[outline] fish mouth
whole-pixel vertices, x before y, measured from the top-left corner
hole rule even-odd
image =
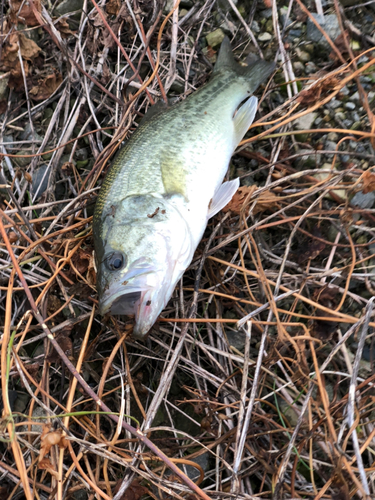
[[[162,309],[165,304],[158,304],[153,301],[153,297],[155,293],[155,288],[148,288],[140,290],[136,290],[132,287],[129,289],[125,288],[114,296],[109,297],[106,301],[100,304],[99,313],[104,314],[109,313],[113,315],[120,315],[135,316],[135,323],[133,331],[133,336],[139,338],[143,338],[151,329]]]
[[[136,313],[137,306],[142,298],[145,294],[147,290],[137,290],[132,287],[126,288],[125,287],[117,293],[109,296],[105,300],[105,297],[99,304],[99,314],[104,315],[110,313],[114,315],[132,315]]]
[[[109,313],[123,315],[130,315],[135,313],[136,305],[145,293],[152,286],[149,279],[155,271],[153,267],[143,261],[143,259],[135,262],[128,271],[124,274],[115,282],[105,288],[99,302],[99,313],[103,315]]]
[[[164,304],[156,300],[158,287],[158,273],[156,269],[148,265],[140,267],[134,266],[125,273],[120,280],[108,287],[103,294],[99,301],[99,314],[104,315],[109,313],[113,315],[135,315],[135,324],[133,334],[136,337],[141,338],[145,336],[151,328],[163,308]]]

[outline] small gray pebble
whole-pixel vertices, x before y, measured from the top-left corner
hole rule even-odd
[[[306,73],[309,74],[317,72],[317,67],[313,62],[309,61],[310,62],[307,62],[305,67],[306,69]]]
[[[272,17],[272,8],[268,9],[266,9],[261,12],[261,15],[265,18],[267,19]]]
[[[88,156],[88,154],[87,149],[83,148],[76,150],[75,155],[75,159],[78,161],[86,160]]]
[[[300,72],[300,73],[304,72],[305,67],[303,63],[300,61],[296,61],[293,63],[293,67],[296,72]]]
[[[346,96],[350,93],[350,92],[347,86],[345,85],[340,91],[340,93]]]
[[[329,106],[332,110],[333,109],[339,108],[342,104],[341,102],[335,99],[333,99],[329,102]]]
[[[357,192],[353,197],[350,204],[358,206],[361,208],[372,208],[373,205],[375,200],[375,194],[374,192],[370,192],[365,194],[361,192]]]
[[[359,122],[360,121],[360,117],[358,113],[357,112],[353,112],[352,117],[353,115],[353,119],[355,122]]]
[[[258,22],[254,20],[251,25],[251,28],[253,32],[258,33],[260,32],[260,27]]]
[[[325,149],[331,151],[335,151],[336,149],[336,144],[337,146],[336,142],[331,141],[327,140],[325,143]]]
[[[335,132],[331,132],[327,134],[327,139],[328,141],[337,142],[339,137],[337,133]]]
[[[319,14],[311,14],[319,24],[326,32],[331,39],[334,40],[340,35],[340,28],[337,16],[334,14],[329,14],[324,16]],[[327,41],[321,32],[309,18],[307,21],[307,33],[306,33],[308,41],[314,42],[323,47],[331,50],[329,45]]]
[[[350,102],[351,101],[358,102],[360,101],[360,99],[358,91],[356,92],[349,97]]]
[[[364,77],[363,75],[359,77],[361,83],[372,83],[372,81],[371,77],[365,76]]]
[[[258,36],[258,40],[261,42],[266,42],[271,40],[272,39],[272,35],[270,33],[266,32],[262,33],[261,32]]]
[[[307,52],[304,51],[297,48],[296,51],[297,56],[301,62],[306,62],[310,61],[311,57],[311,55]]]
[[[37,193],[38,198],[44,193],[48,186],[48,183],[50,172],[47,172],[48,168],[48,165],[42,165],[34,171],[32,182],[33,193],[35,194]]]

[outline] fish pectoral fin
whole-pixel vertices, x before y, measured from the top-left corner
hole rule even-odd
[[[258,100],[256,97],[252,96],[238,109],[233,119],[235,136],[235,141],[237,145],[240,142],[248,130],[254,119],[257,109]]]
[[[237,179],[223,183],[218,189],[214,195],[210,203],[208,213],[208,219],[212,217],[228,204],[239,187],[240,183],[239,178],[235,178]]]

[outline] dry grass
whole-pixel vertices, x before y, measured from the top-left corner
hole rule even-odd
[[[66,23],[69,14],[53,20],[50,9],[33,0],[27,3],[14,2],[3,23],[2,69],[13,87],[2,109],[1,134],[2,152],[0,242],[1,375],[3,407],[0,450],[0,499],[94,498],[132,500],[143,498],[333,498],[339,500],[374,497],[374,355],[373,270],[374,210],[351,205],[353,193],[375,191],[374,156],[348,148],[351,143],[375,145],[374,117],[359,77],[373,70],[372,51],[367,51],[368,62],[357,64],[361,54],[353,52],[344,36],[345,51],[330,42],[334,55],[324,73],[297,80],[275,3],[273,7],[274,42],[271,47],[280,64],[277,76],[264,87],[258,120],[232,160],[245,184],[229,208],[211,221],[194,260],[145,344],[131,340],[132,322],[97,315],[91,217],[97,191],[111,155],[149,106],[168,93],[187,94],[207,81],[213,51],[202,53],[197,38],[217,27],[216,15],[225,15],[213,0],[195,4],[181,20],[178,6],[167,15],[157,1],[86,3],[75,28]],[[340,125],[295,131],[292,122],[313,110],[322,113],[325,105],[356,83],[363,106],[361,130],[347,130]],[[263,51],[250,29],[252,10],[246,19],[230,1],[238,56],[253,39],[256,51]],[[49,184],[41,197],[30,183],[44,167]],[[337,150],[325,151],[320,138],[329,131],[338,133]],[[22,34],[39,29],[43,54]],[[297,0],[300,11],[309,16],[309,11]],[[308,156],[313,160],[309,167],[300,159]],[[342,19],[342,27],[350,30],[350,22]],[[314,161],[324,157],[325,168]],[[29,135],[21,136],[27,124]],[[252,160],[258,166],[249,171]]]

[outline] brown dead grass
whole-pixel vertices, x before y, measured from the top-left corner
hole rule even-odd
[[[0,305],[2,311],[1,368],[3,411],[1,423],[0,498],[71,498],[83,489],[89,498],[136,500],[143,498],[328,498],[341,499],[374,497],[374,436],[373,267],[374,209],[359,208],[350,202],[354,194],[375,191],[374,156],[347,149],[350,141],[375,145],[373,114],[359,77],[373,69],[372,48],[366,52],[369,61],[360,66],[344,35],[340,40],[341,53],[332,42],[332,59],[323,72],[298,81],[288,60],[291,50],[281,37],[281,22],[274,9],[274,54],[278,48],[285,63],[263,92],[258,120],[234,157],[238,174],[246,182],[225,210],[211,221],[194,260],[145,344],[132,340],[132,322],[97,315],[91,220],[96,194],[111,155],[133,127],[138,114],[169,92],[189,93],[208,79],[213,48],[204,53],[195,42],[203,32],[215,29],[214,1],[194,5],[186,18],[179,19],[179,6],[167,17],[157,2],[107,2],[104,6],[88,6],[79,19],[69,15],[55,19],[42,3],[31,0],[27,3],[13,2],[3,22],[0,76],[12,90],[0,104],[3,114],[2,129]],[[301,131],[294,130],[293,121],[324,106],[355,83],[363,105],[362,130],[347,130],[341,126]],[[232,44],[243,49],[249,41],[250,18],[245,22],[239,11],[231,16],[239,29]],[[48,185],[41,197],[30,187],[41,166],[48,169]],[[325,151],[318,139],[330,131],[339,134],[336,151]],[[330,159],[324,170],[318,165],[299,164],[302,157]],[[179,468],[196,482],[195,493]],[[37,42],[27,36],[41,27]],[[279,94],[284,97],[283,105],[276,105]],[[17,139],[5,144],[5,135]],[[249,171],[253,159],[259,167]]]

